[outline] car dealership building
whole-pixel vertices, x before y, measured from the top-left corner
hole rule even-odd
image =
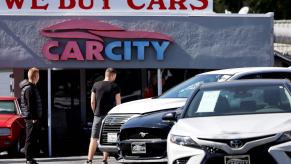
[[[273,47],[273,13],[264,14],[230,15],[212,13],[212,1],[203,0],[199,3],[195,1],[186,1],[185,4],[169,1],[162,3],[149,0],[144,0],[138,4],[134,0],[129,0],[127,4],[120,1],[112,2],[108,0],[104,1],[102,5],[86,3],[70,3],[61,0],[58,2],[40,1],[35,0],[29,3],[24,3],[22,7],[20,3],[13,4],[0,1],[0,70],[13,72],[15,96],[20,97],[20,91],[18,83],[26,77],[26,72],[28,67],[37,67],[41,69],[40,81],[39,86],[46,115],[43,121],[44,133],[44,147],[48,147],[48,155],[61,154],[65,151],[71,153],[79,151],[71,147],[87,151],[87,145],[80,140],[89,140],[89,131],[92,114],[90,107],[90,93],[93,83],[98,80],[102,80],[105,68],[110,67],[118,68],[117,84],[121,87],[121,92],[124,102],[144,97],[145,88],[149,86],[151,81],[151,76],[158,76],[158,92],[162,92],[162,78],[172,78],[172,83],[169,87],[199,72],[216,69],[252,66],[273,66],[274,62]]]

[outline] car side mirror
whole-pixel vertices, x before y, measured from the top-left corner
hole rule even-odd
[[[177,119],[176,112],[169,112],[171,113],[166,113],[162,118],[163,122],[164,121],[174,122],[178,120]]]

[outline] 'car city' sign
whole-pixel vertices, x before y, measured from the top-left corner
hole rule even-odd
[[[154,13],[178,14],[209,13],[213,13],[213,0],[0,0],[0,14],[5,15],[58,15],[62,14],[69,15],[78,15],[82,14],[93,15],[114,15],[114,13],[122,13],[125,15],[134,15],[138,13],[145,13],[149,14]]]
[[[139,62],[145,60],[145,52],[148,48],[153,51],[157,61],[161,61],[164,60],[165,54],[166,51],[172,41],[172,38],[164,34],[154,32],[134,31],[127,31],[121,28],[104,22],[93,20],[72,20],[64,22],[46,28],[41,31],[42,35],[49,38],[54,38],[54,40],[50,40],[43,46],[42,53],[45,58],[52,61],[65,61],[69,60],[86,61],[102,61],[107,59],[115,61],[130,61],[136,58]],[[104,39],[110,40],[106,42]],[[134,53],[137,56],[133,56]]]

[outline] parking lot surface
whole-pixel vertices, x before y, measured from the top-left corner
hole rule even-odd
[[[87,157],[85,156],[75,156],[71,157],[62,157],[44,158],[36,158],[37,162],[40,164],[82,164],[86,161]],[[8,159],[2,158],[0,155],[0,164],[23,164],[25,163],[25,159],[24,158],[12,159],[6,158]],[[102,158],[102,156],[94,156],[93,164],[101,164]],[[117,163],[114,157],[110,157],[108,161],[109,164],[117,164]]]

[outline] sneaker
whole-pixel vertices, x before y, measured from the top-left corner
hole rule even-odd
[[[44,154],[44,152],[41,148],[39,151],[39,154]]]
[[[107,160],[103,160],[102,163],[103,164],[108,164]]]
[[[83,164],[92,164],[92,160],[88,160]]]
[[[20,149],[20,152],[23,154],[25,154],[25,148],[24,147]]]
[[[28,160],[27,159],[26,164],[39,164],[35,161],[37,160]]]

